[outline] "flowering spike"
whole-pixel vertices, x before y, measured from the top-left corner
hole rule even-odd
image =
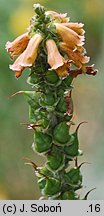
[[[12,42],[7,42],[6,47],[7,51],[11,53],[11,58],[17,55],[18,56],[12,65],[10,65],[10,69],[14,71],[16,78],[19,78],[25,68],[29,68],[30,72],[27,83],[32,86],[32,91],[21,91],[17,92],[10,97],[12,97],[18,94],[24,94],[29,105],[29,115],[30,123],[23,123],[29,129],[33,129],[34,137],[34,142],[32,145],[32,150],[41,155],[44,155],[47,159],[45,165],[42,167],[38,167],[34,162],[27,158],[25,162],[33,167],[38,178],[38,183],[42,196],[48,199],[75,200],[80,200],[80,196],[75,192],[83,187],[82,182],[83,178],[80,169],[85,162],[81,163],[78,167],[78,156],[82,156],[82,152],[79,148],[78,130],[81,124],[87,122],[81,122],[73,133],[71,133],[71,126],[76,124],[73,121],[73,99],[72,101],[73,80],[80,74],[96,75],[97,71],[94,69],[94,65],[86,65],[90,59],[86,54],[86,51],[84,47],[85,39],[84,33],[85,35],[84,25],[81,23],[74,23],[70,21],[66,14],[61,14],[54,11],[47,11],[39,4],[33,4],[35,14],[32,18],[27,32],[16,39]],[[91,189],[85,196],[86,200]],[[74,161],[74,165],[70,164]],[[73,64],[75,68],[73,70]]]

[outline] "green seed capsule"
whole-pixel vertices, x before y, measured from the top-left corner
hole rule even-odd
[[[35,149],[38,153],[42,153],[47,151],[51,148],[52,144],[52,137],[49,135],[45,133],[43,133],[39,131],[35,131],[34,137]]]
[[[72,157],[79,156],[80,154],[79,146],[78,135],[78,130],[81,124],[86,122],[81,122],[77,127],[75,132],[71,135],[72,139],[73,140],[71,145],[69,146],[65,146],[65,148],[64,149],[66,154]]]
[[[32,73],[31,76],[28,77],[27,82],[28,84],[33,85],[38,84],[41,80],[41,78],[38,74]]]
[[[47,83],[51,84],[52,85],[56,84],[59,80],[59,78],[56,72],[54,71],[47,71],[46,74],[46,79]]]
[[[69,128],[65,121],[64,121],[60,123],[54,128],[53,134],[54,140],[60,144],[64,144],[68,142],[69,136]]]
[[[72,168],[69,172],[65,174],[65,181],[70,185],[72,185],[75,186],[73,185],[77,186],[81,186],[82,182],[82,177],[79,167],[78,168],[74,167],[76,168]]]
[[[71,84],[73,80],[73,77],[69,75],[63,80],[62,84],[63,82],[64,86],[69,87],[70,87]]]
[[[72,145],[68,146],[64,146],[66,147],[64,149],[66,154],[72,157],[73,157],[77,156],[79,152],[78,151],[79,145],[78,138],[76,132],[72,135],[71,135],[73,140]]]
[[[42,107],[51,106],[53,106],[55,102],[55,99],[53,94],[42,94],[40,99],[39,102]]]
[[[62,200],[77,200],[78,198],[78,196],[75,192],[71,191],[67,191],[63,193],[62,196]]]
[[[48,169],[54,171],[58,171],[62,169],[64,167],[65,163],[65,158],[63,153],[62,155],[62,151],[61,153],[57,147],[54,147],[51,152],[47,155],[47,161],[48,159],[47,163],[47,167],[50,168]]]
[[[56,194],[60,192],[61,188],[61,184],[59,180],[51,177],[50,176],[47,180],[46,178],[46,184],[44,188],[44,194],[50,196],[56,195]]]
[[[71,115],[66,115],[65,118],[66,121],[70,121],[72,119],[73,115],[74,114],[69,114]]]
[[[62,113],[66,113],[67,109],[66,103],[64,97],[61,97],[61,98],[56,108],[57,111]]]
[[[48,167],[42,167],[40,170],[40,176],[42,174],[48,177],[53,177],[53,173],[48,169],[46,168]]]

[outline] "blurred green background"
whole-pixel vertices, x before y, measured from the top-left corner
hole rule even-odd
[[[26,82],[28,71],[22,75],[20,79],[16,80],[13,73],[8,66],[11,62],[8,54],[5,49],[5,44],[8,40],[11,41],[20,34],[25,32],[29,24],[29,20],[33,14],[33,3],[38,3],[34,0],[8,0],[0,0],[0,199],[38,199],[40,195],[39,190],[37,186],[35,174],[31,167],[25,166],[23,159],[24,157],[28,157],[35,161],[40,167],[45,160],[33,153],[31,146],[33,139],[33,132],[26,129],[27,128],[19,123],[28,122],[28,107],[23,97],[21,96],[17,96],[11,99],[9,98],[15,91],[31,89]],[[76,123],[83,121],[88,121],[88,124],[82,125],[79,132],[80,144],[84,152],[84,156],[80,160],[91,162],[91,165],[83,165],[82,170],[84,183],[84,187],[80,192],[82,196],[91,188],[96,187],[96,190],[90,194],[89,199],[104,199],[104,120],[104,78],[103,74],[104,50],[104,1],[102,0],[51,0],[42,0],[38,2],[46,6],[47,9],[55,10],[59,12],[67,12],[71,19],[71,21],[85,23],[86,37],[86,46],[88,55],[91,56],[91,64],[95,63],[95,67],[99,69],[99,72],[96,77],[87,76],[83,75],[78,77],[74,82],[75,88],[73,92],[74,104],[74,113],[75,111],[74,119]]]

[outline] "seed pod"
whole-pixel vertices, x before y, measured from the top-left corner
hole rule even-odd
[[[43,167],[41,168],[40,169],[40,174],[39,172],[40,178],[43,174],[43,176],[52,177],[53,177],[53,173],[48,169],[46,168],[48,167]]]
[[[51,106],[53,106],[55,102],[55,98],[53,94],[51,93],[47,94],[42,94],[40,99],[39,102],[42,107]]]
[[[66,147],[64,149],[66,154],[72,157],[78,156],[78,151],[79,145],[78,138],[76,132],[72,135],[71,136],[73,140],[73,141],[72,145],[68,146],[64,146]]]
[[[48,84],[51,85],[56,85],[58,83],[59,79],[59,77],[55,71],[49,71],[49,69],[46,73],[45,79]]]
[[[62,200],[78,200],[78,195],[73,191],[67,191],[63,193],[62,196]]]
[[[35,145],[34,144],[35,149],[38,153],[42,153],[46,152],[51,148],[52,144],[52,137],[49,135],[45,133],[39,131],[35,131],[34,137],[34,141]]]
[[[76,130],[71,136],[73,139],[72,145],[68,146],[64,146],[66,147],[64,149],[66,154],[72,157],[78,156],[79,154],[79,146],[78,135],[78,131],[79,127],[82,123],[86,123],[85,122],[81,122],[78,126]]]
[[[69,114],[71,115],[66,114],[64,117],[65,121],[69,121],[68,122],[72,119],[73,115],[74,114]]]
[[[64,97],[65,96],[61,97],[57,105],[56,109],[58,112],[65,113],[67,112],[67,108],[66,103]]]
[[[65,158],[64,154],[62,154],[58,148],[54,146],[50,153],[48,154],[47,155],[47,165],[48,169],[54,171],[58,171],[62,169],[65,165]]]
[[[37,84],[41,82],[41,78],[38,74],[34,73],[33,73],[28,77],[27,82],[28,84],[33,85]]]
[[[82,182],[82,177],[79,167],[74,167],[76,168],[72,168],[69,172],[65,173],[65,182],[69,183],[67,184],[74,186],[72,187],[76,186],[74,187],[78,186],[77,187],[81,186]]]
[[[64,144],[68,142],[69,138],[69,128],[65,121],[64,121],[60,123],[54,128],[53,135],[53,137],[56,142],[60,144]]]
[[[68,88],[71,87],[71,84],[73,80],[73,77],[70,75],[68,75],[65,79],[64,78],[62,83],[66,88],[70,89]]]
[[[45,194],[51,196],[51,195],[55,195],[60,192],[61,188],[61,184],[59,180],[51,177],[49,179],[48,178],[46,182],[45,191],[44,189]]]

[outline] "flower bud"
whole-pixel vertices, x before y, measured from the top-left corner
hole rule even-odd
[[[39,16],[45,13],[45,10],[43,6],[42,6],[38,3],[36,4],[33,5],[33,6],[35,10],[35,13],[39,15]]]

